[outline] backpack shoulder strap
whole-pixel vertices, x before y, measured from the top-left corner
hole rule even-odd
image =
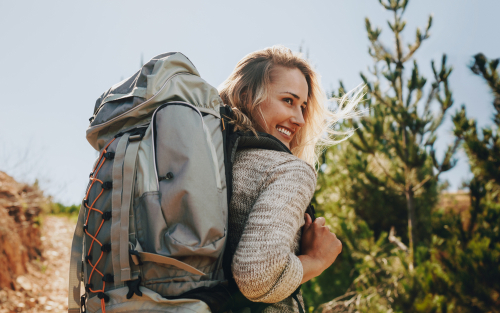
[[[234,161],[235,154],[237,150],[247,148],[255,148],[271,150],[289,153],[292,154],[290,150],[277,138],[267,133],[257,132],[257,136],[251,132],[242,132],[238,131],[231,134],[228,142],[231,159],[231,162],[235,162]]]

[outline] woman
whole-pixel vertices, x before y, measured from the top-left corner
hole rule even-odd
[[[239,62],[233,72],[220,88],[220,94],[224,103],[231,106],[236,116],[233,122],[236,130],[265,132],[277,138],[291,150],[292,154],[262,149],[248,149],[237,152],[233,168],[233,192],[229,212],[229,237],[228,248],[234,256],[232,262],[232,273],[241,293],[254,302],[275,303],[264,312],[299,312],[298,304],[290,296],[300,285],[320,274],[334,262],[342,248],[341,243],[325,224],[324,218],[317,218],[313,224],[305,211],[313,195],[316,185],[316,173],[314,167],[318,146],[335,142],[324,133],[335,134],[330,126],[350,111],[357,101],[353,101],[336,115],[327,110],[324,101],[325,96],[321,89],[318,76],[306,60],[281,45],[248,54]],[[303,306],[301,294],[297,297]]]

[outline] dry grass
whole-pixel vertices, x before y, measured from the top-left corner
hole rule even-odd
[[[455,214],[459,214],[461,218],[462,222],[462,227],[467,230],[470,219],[470,196],[469,192],[465,191],[459,191],[457,192],[443,192],[440,197],[437,207],[439,209],[444,209],[446,213]]]

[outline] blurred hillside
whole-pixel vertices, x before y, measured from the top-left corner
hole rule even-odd
[[[63,211],[61,205],[53,204],[36,185],[30,185],[17,182],[11,177],[0,171],[0,313],[15,312],[65,312],[67,308],[67,294],[70,246],[75,223],[65,216],[46,215],[48,213],[57,213]]]
[[[47,200],[36,186],[18,183],[14,179],[3,172],[0,172],[0,288],[8,288],[15,289],[15,281],[16,277],[27,272],[26,264],[30,261],[40,257],[42,252],[41,247],[40,215],[43,206],[47,204]]]

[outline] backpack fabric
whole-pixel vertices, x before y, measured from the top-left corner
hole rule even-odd
[[[216,89],[203,80],[192,63],[181,53],[173,52],[155,56],[132,76],[113,86],[97,100],[87,133],[88,142],[100,153],[90,173],[90,179],[80,210],[71,252],[68,312],[224,312],[229,310],[259,312],[270,304],[254,304],[241,294],[231,277],[230,264],[231,256],[224,252],[227,228],[228,205],[231,198],[232,164],[236,150],[244,148],[262,148],[290,152],[279,140],[268,134],[261,134],[257,137],[250,133],[234,132],[226,121],[232,114],[231,109],[223,104]],[[83,297],[80,287],[83,283],[85,290]]]
[[[123,306],[137,312],[140,308],[132,306],[126,301],[144,302],[148,298],[147,305],[156,310],[176,311],[194,307],[197,312],[208,310],[207,304],[197,300],[167,299],[197,288],[215,286],[224,281],[222,263],[227,223],[227,200],[224,161],[224,151],[219,108],[223,105],[216,89],[201,79],[194,65],[181,53],[166,53],[153,58],[131,77],[113,86],[97,100],[87,133],[88,142],[101,153],[94,165],[85,197],[81,207],[73,241],[70,270],[70,291],[69,312],[79,312],[82,304],[79,287],[82,279],[85,285],[88,308],[89,312],[108,311],[121,311]]]

